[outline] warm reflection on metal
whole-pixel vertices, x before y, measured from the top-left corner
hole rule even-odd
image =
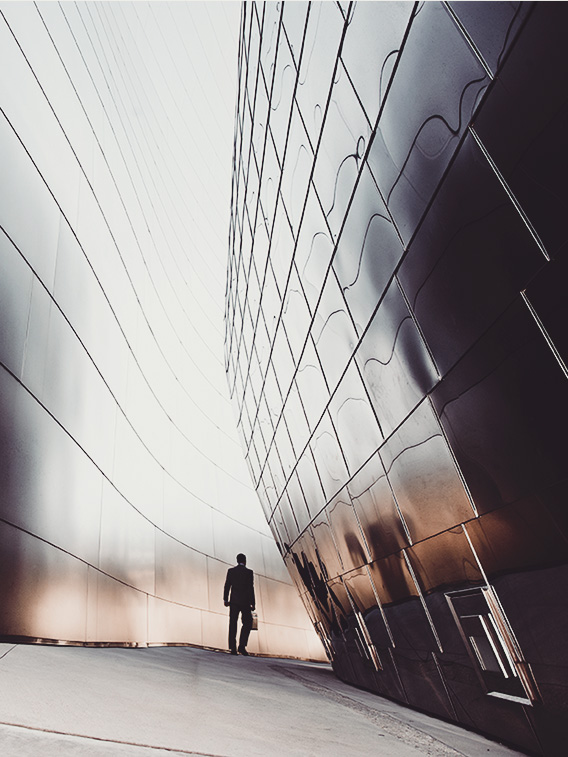
[[[568,14],[562,3],[467,3],[450,1],[421,3],[248,3],[243,6],[226,317],[226,367],[248,465],[276,540],[339,677],[486,732],[538,754],[564,754],[566,738],[567,647],[566,643],[568,534],[565,509],[568,410],[566,312],[565,148],[568,62],[563,34]]]
[[[230,180],[235,72],[228,60],[237,56],[239,7],[234,4],[104,4],[86,3],[0,4],[0,69],[0,127],[0,637],[38,642],[135,645],[188,643],[226,650],[228,618],[222,599],[223,580],[238,551],[245,551],[256,576],[260,624],[250,646],[251,652],[322,658],[324,654],[263,517],[239,446],[223,365],[223,305]]]

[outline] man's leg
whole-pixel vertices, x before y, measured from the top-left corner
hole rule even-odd
[[[252,615],[250,606],[244,606],[241,608],[242,618],[242,624],[239,641],[239,652],[245,652],[251,628],[252,628]]]
[[[240,610],[240,607],[234,604],[230,604],[229,623],[229,631],[228,640],[229,648],[232,653],[236,653],[237,646],[236,643],[237,623]]]

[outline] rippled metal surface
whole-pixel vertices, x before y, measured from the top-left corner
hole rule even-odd
[[[258,234],[237,234],[231,245],[227,299],[227,333],[242,332],[244,348],[229,350],[227,368],[235,405],[248,409],[242,432],[263,439],[249,465],[270,524],[290,572],[340,677],[483,731],[539,754],[561,754],[565,743],[566,643],[566,564],[568,556],[565,509],[568,408],[566,320],[565,145],[568,60],[562,33],[568,19],[564,4],[471,2],[251,4],[244,10],[241,87],[248,89],[256,164],[247,163],[247,133],[238,126],[232,216],[235,228],[258,228]],[[240,287],[241,264],[251,255],[251,297]],[[239,384],[235,362],[243,373],[256,344],[255,377]],[[238,327],[241,309],[248,306],[258,329],[254,334]]]

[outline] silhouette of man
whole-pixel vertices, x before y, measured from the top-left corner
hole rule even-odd
[[[229,619],[229,647],[232,654],[237,654],[236,637],[238,617],[240,613],[242,625],[239,640],[238,653],[247,656],[246,648],[252,624],[252,612],[255,608],[255,600],[253,571],[246,567],[246,556],[240,552],[237,556],[237,566],[228,569],[224,589],[224,605],[230,607]]]

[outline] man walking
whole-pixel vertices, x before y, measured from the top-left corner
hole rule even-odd
[[[237,654],[236,637],[238,617],[240,613],[242,625],[239,640],[238,653],[247,656],[246,648],[252,624],[252,612],[255,608],[255,600],[253,571],[246,567],[246,556],[240,552],[237,556],[237,565],[228,570],[224,588],[224,605],[230,607],[229,634],[229,647],[232,654]]]

